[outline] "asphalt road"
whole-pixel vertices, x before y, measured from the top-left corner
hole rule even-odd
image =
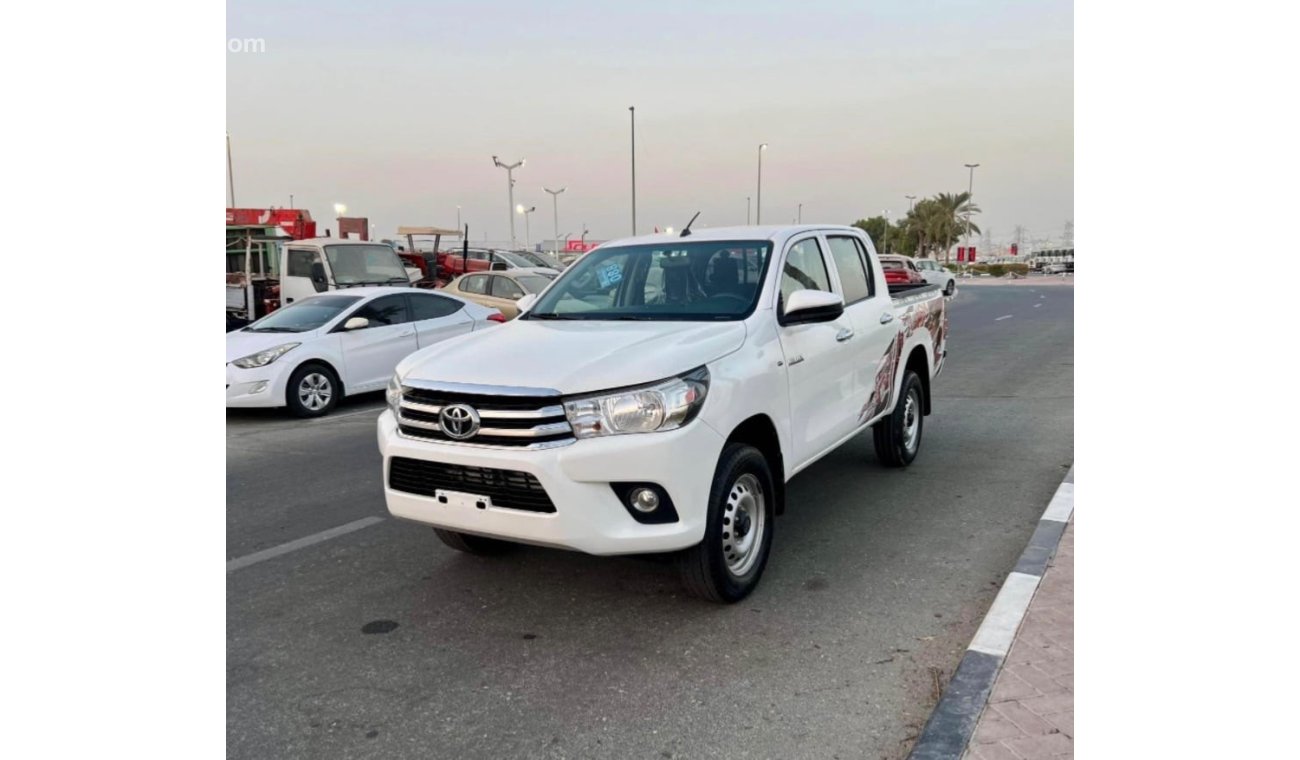
[[[919,459],[908,470],[885,470],[876,461],[869,434],[858,437],[791,481],[787,514],[777,522],[773,553],[760,588],[744,602],[724,608],[684,596],[670,564],[643,558],[605,559],[529,546],[503,558],[479,559],[445,549],[427,528],[386,517],[373,424],[383,400],[376,395],[349,402],[328,419],[303,423],[275,413],[227,413],[227,559],[241,558],[371,516],[382,521],[227,573],[227,755],[232,758],[501,758],[505,757],[730,758],[898,758],[904,756],[1073,457],[1073,286],[967,286],[952,301],[948,365],[938,381]]]

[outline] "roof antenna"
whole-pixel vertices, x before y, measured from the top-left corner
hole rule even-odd
[[[698,210],[681,232],[679,237],[685,237],[690,236],[691,232],[690,227],[698,217],[701,214]]]

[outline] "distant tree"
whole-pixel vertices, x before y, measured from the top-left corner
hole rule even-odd
[[[869,236],[878,253],[884,254],[885,250],[886,231],[890,226],[888,221],[885,217],[877,215],[868,219],[860,219],[851,225],[860,228]]]

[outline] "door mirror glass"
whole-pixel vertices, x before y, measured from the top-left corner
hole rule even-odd
[[[538,295],[529,293],[516,300],[516,305],[521,313],[525,311],[535,303]]]
[[[316,292],[322,292],[328,289],[328,283],[323,265],[321,261],[316,261],[311,264],[311,271],[310,278]]]
[[[782,324],[788,325],[831,321],[840,317],[845,309],[843,299],[839,294],[817,290],[804,289],[792,292],[784,306]]]
[[[370,324],[370,320],[365,317],[351,317],[343,325],[344,330],[349,331],[367,328]]]

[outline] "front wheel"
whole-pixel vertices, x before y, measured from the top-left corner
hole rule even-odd
[[[340,385],[336,374],[329,368],[321,364],[309,363],[298,368],[290,375],[286,389],[286,405],[291,414],[298,417],[318,417],[329,413],[337,404],[340,393]]]
[[[923,425],[924,412],[921,380],[915,372],[908,370],[904,373],[899,399],[892,413],[879,421],[872,427],[876,453],[881,462],[890,467],[905,467],[915,459],[920,447]]]
[[[945,289],[942,293],[946,296],[952,296],[955,292],[955,279],[950,279],[947,284]]]
[[[723,449],[711,487],[704,541],[682,552],[677,559],[684,587],[693,595],[713,602],[733,603],[744,598],[757,586],[769,556],[774,529],[776,492],[770,467],[761,451],[749,445],[734,443]]]

